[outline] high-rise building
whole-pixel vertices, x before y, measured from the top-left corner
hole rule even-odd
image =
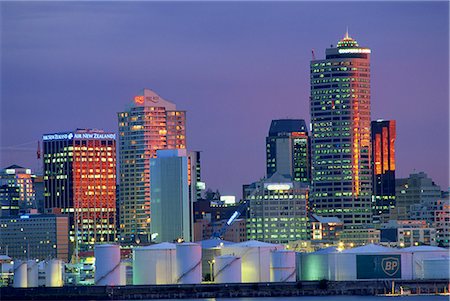
[[[46,260],[54,258],[62,259],[67,262],[69,257],[69,240],[68,236],[69,220],[68,215],[42,214],[31,214],[12,217],[4,217],[0,218],[0,254],[6,254],[15,259],[35,259]]]
[[[418,173],[413,173],[407,178],[396,179],[396,207],[390,210],[390,219],[395,220],[407,220],[414,217],[416,213],[416,205],[422,205],[429,207],[436,203],[436,201],[441,199],[441,188],[437,185],[423,171]],[[411,209],[415,209],[412,212]]]
[[[373,223],[383,223],[388,221],[390,209],[395,208],[395,150],[396,128],[396,124],[395,120],[379,120],[371,122],[372,159],[372,186],[373,192],[372,203]]]
[[[125,111],[118,113],[119,135],[120,189],[119,195],[120,211],[120,226],[121,240],[131,242],[147,242],[151,240],[150,233],[151,213],[150,188],[151,184],[150,173],[150,159],[156,157],[156,151],[166,149],[186,149],[185,111],[178,111],[175,104],[165,100],[151,90],[145,88],[139,95],[135,96],[133,101]]]
[[[77,238],[82,245],[100,242],[115,242],[116,234],[115,220],[116,212],[116,147],[115,134],[93,129],[78,129],[74,131],[43,135],[44,162],[45,210],[49,213],[56,213],[69,214],[70,222],[70,238],[72,243]]]
[[[335,216],[344,222],[344,228],[356,229],[371,223],[371,201],[372,189],[370,119],[370,48],[360,47],[357,42],[346,33],[344,38],[338,42],[337,47],[326,48],[326,58],[321,60],[312,60],[310,65],[311,71],[311,94],[310,98],[311,128],[312,184],[311,200],[312,208],[316,214],[327,217]]]
[[[180,239],[184,241],[191,241],[192,230],[193,226],[191,217],[193,216],[192,209],[190,205],[188,185],[188,161],[185,149],[174,149],[172,150],[157,150],[157,157],[150,160],[150,175],[152,180],[151,191],[152,216],[150,229],[155,242],[171,242]]]
[[[258,240],[271,243],[285,243],[297,240],[310,240],[310,233],[307,216],[308,196],[309,188],[306,184],[292,180],[278,173],[274,173],[270,178],[259,181],[244,187],[245,192],[244,196],[248,206],[247,231],[247,238],[253,240]]]
[[[26,212],[30,209],[36,209],[35,193],[33,185],[33,181],[35,177],[30,168],[26,168],[16,165],[12,165],[0,171],[0,180],[2,180],[3,184],[6,184],[10,186],[15,186],[19,188],[19,205],[21,212]]]
[[[266,138],[266,153],[267,175],[270,178],[276,171],[280,174],[289,176],[295,181],[306,183],[310,183],[310,160],[309,139],[308,132],[305,121],[300,119],[283,119],[279,120],[272,120],[268,135]]]

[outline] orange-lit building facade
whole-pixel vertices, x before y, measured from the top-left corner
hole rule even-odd
[[[310,98],[311,130],[312,189],[310,198],[313,211],[320,216],[329,217],[336,217],[344,222],[344,228],[356,229],[364,227],[371,222],[371,202],[372,188],[370,124],[371,120],[370,97],[370,49],[361,47],[346,33],[345,37],[338,42],[337,47],[326,48],[326,58],[322,60],[313,60],[310,65],[311,71],[311,93]]]
[[[120,178],[119,200],[120,228],[121,241],[134,243],[147,242],[151,241],[151,231],[150,227],[151,217],[150,192],[150,159],[156,157],[156,151],[166,149],[186,149],[185,129],[186,117],[185,111],[176,111],[176,105],[163,99],[152,90],[144,89],[140,94],[135,96],[126,110],[118,113]]]
[[[376,223],[383,223],[388,221],[390,209],[394,209],[395,205],[396,194],[395,187],[395,151],[396,129],[396,124],[395,120],[379,120],[371,122],[372,148],[372,177],[373,195],[372,200],[373,222]]]
[[[45,208],[47,212],[68,214],[70,218],[70,239],[72,244],[77,237],[80,244],[91,244],[101,242],[114,242],[116,238],[116,134],[105,132],[101,130],[79,129],[73,132],[49,134],[43,136],[44,158],[44,187]]]

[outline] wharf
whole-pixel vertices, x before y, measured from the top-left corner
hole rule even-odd
[[[287,283],[246,283],[224,284],[211,284],[153,285],[103,286],[68,286],[56,288],[52,287],[23,288],[1,287],[0,292],[1,300],[127,300],[162,299],[210,298],[269,297],[306,296],[347,295],[377,295],[388,294],[392,292],[392,281],[323,281],[306,281]],[[394,280],[394,293],[407,290],[409,294],[440,294],[448,292],[449,280]]]

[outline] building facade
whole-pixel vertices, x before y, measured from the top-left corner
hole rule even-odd
[[[25,168],[17,165],[12,165],[0,171],[0,181],[4,184],[11,186],[15,186],[19,188],[19,200],[18,204],[21,212],[25,213],[31,209],[36,209],[37,207],[35,197],[35,193],[33,183],[35,176],[29,168]]]
[[[0,217],[17,216],[19,215],[19,210],[20,190],[18,186],[12,185],[12,186],[6,183],[2,180],[0,180]]]
[[[436,241],[437,245],[445,247],[450,247],[450,201],[447,199],[439,202],[437,208],[434,212],[434,221],[433,226],[436,230]]]
[[[47,213],[57,213],[68,214],[70,218],[70,236],[71,242],[75,242],[76,237],[81,244],[91,244],[101,242],[114,242],[116,237],[115,219],[116,215],[116,147],[115,134],[100,130],[84,129],[77,129],[77,131],[43,135],[44,163],[44,187],[45,209]]]
[[[304,120],[290,119],[282,119],[280,120],[272,120],[268,135],[266,138],[266,157],[267,177],[269,178],[276,172],[283,175],[288,175],[295,181],[306,183],[310,183],[310,147],[308,131]]]
[[[120,229],[121,241],[134,242],[138,241],[151,242],[151,231],[150,226],[151,222],[150,189],[151,185],[150,172],[150,159],[156,157],[156,151],[166,149],[186,149],[185,111],[178,111],[175,104],[165,100],[151,90],[145,88],[140,94],[134,97],[133,101],[125,111],[118,113],[119,135],[120,188],[119,192],[120,214]]]
[[[390,219],[395,220],[407,220],[411,218],[411,209],[415,209],[414,205],[421,205],[432,204],[441,198],[441,188],[437,185],[423,172],[410,174],[409,178],[396,179],[396,204],[395,208],[391,209],[390,215]]]
[[[0,218],[0,254],[6,254],[15,259],[38,259],[43,260],[56,258],[61,259],[67,262],[69,257],[69,240],[68,236],[69,222],[68,215],[40,214],[34,215],[24,215],[13,217],[8,217]]]
[[[379,120],[371,122],[372,159],[372,186],[373,192],[372,203],[373,223],[383,223],[388,221],[390,210],[395,208],[395,150],[396,128],[396,124],[395,120]]]
[[[437,245],[436,238],[436,229],[428,225],[425,221],[413,220],[390,220],[389,222],[381,225],[381,243],[390,247],[408,247],[420,245],[430,245],[432,246]]]
[[[152,209],[151,227],[152,235],[152,241],[158,242],[171,242],[179,240],[192,241],[192,231],[193,227],[192,220],[192,207],[190,204],[188,182],[188,161],[185,149],[174,149],[172,150],[157,150],[157,157],[150,160],[150,175],[152,179],[151,191]]]
[[[327,217],[335,216],[344,222],[344,228],[359,228],[371,222],[371,204],[372,186],[370,126],[370,49],[361,47],[347,33],[343,39],[338,42],[337,47],[327,48],[325,60],[311,60],[311,94],[310,99],[311,127],[312,184],[311,201],[312,209],[316,214]]]
[[[257,240],[272,243],[286,243],[297,240],[310,240],[310,234],[307,215],[308,198],[309,188],[306,184],[294,181],[275,172],[269,179],[264,179],[247,186],[246,190],[245,199],[248,207],[247,230],[247,238],[250,240]]]

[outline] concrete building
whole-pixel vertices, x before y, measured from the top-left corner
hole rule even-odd
[[[69,239],[68,235],[69,223],[68,215],[39,214],[34,215],[23,215],[15,217],[4,217],[0,218],[0,254],[6,254],[14,259],[38,259],[42,260],[56,258],[61,259],[67,262],[69,255]]]
[[[307,127],[304,120],[296,119],[283,119],[279,120],[272,120],[268,135],[266,138],[266,153],[267,177],[269,178],[276,172],[291,177],[293,180],[309,184],[310,182],[310,145]]]
[[[36,209],[35,192],[34,193],[33,181],[35,177],[30,168],[26,168],[16,165],[12,165],[0,171],[0,181],[4,185],[15,186],[19,188],[19,200],[18,204],[21,212],[24,213],[31,209]]]
[[[294,181],[275,172],[270,178],[261,180],[252,184],[246,186],[244,196],[248,206],[247,233],[248,240],[257,240],[269,243],[287,243],[290,241],[310,239],[310,232],[308,222],[307,213],[309,186],[302,183]]]
[[[219,231],[224,227],[227,227],[227,229],[224,233],[222,239],[232,242],[242,242],[247,240],[247,232],[246,219],[236,219],[230,226],[226,226],[227,219],[215,221],[204,219],[200,219],[202,220],[197,220],[194,224],[194,240],[202,240],[211,239],[215,231]]]
[[[396,179],[396,207],[390,211],[390,220],[407,220],[411,218],[410,213],[413,205],[431,203],[441,199],[441,188],[437,185],[423,172],[410,174],[409,178]]]
[[[19,215],[19,210],[20,190],[18,186],[14,185],[4,184],[6,180],[0,180],[0,217],[17,216]]]
[[[437,245],[445,247],[450,247],[450,202],[448,199],[443,201],[439,202],[437,208],[434,212],[434,221],[433,226],[436,230],[436,239]]]
[[[430,245],[432,246],[437,245],[436,240],[436,229],[428,226],[425,221],[413,220],[390,220],[389,222],[381,225],[380,234],[381,236],[380,243],[392,247],[408,247],[420,245]]]
[[[43,135],[44,182],[45,212],[50,213],[57,213],[68,214],[70,218],[70,236],[71,242],[75,242],[75,236],[82,245],[93,244],[99,242],[114,242],[116,237],[116,228],[115,224],[116,212],[116,147],[115,134],[95,129],[78,129],[71,132],[66,132]]]
[[[188,161],[185,149],[175,149],[171,150],[157,150],[157,157],[150,160],[150,177],[152,178],[151,193],[151,200],[152,212],[151,225],[153,240],[156,242],[172,242],[181,239],[185,241],[193,241],[191,236],[193,225],[191,224],[192,208],[189,202],[188,175]]]
[[[150,171],[150,159],[156,157],[157,150],[170,149],[186,149],[185,111],[176,110],[176,105],[162,98],[153,91],[145,88],[140,94],[135,97],[126,110],[118,113],[119,135],[120,189],[119,195],[120,209],[120,223],[121,241],[130,242],[150,242],[150,224],[151,220],[150,195],[151,184]]]
[[[357,42],[346,33],[344,38],[339,41],[336,47],[326,48],[326,59],[312,60],[310,65],[311,83],[310,108],[311,114],[311,143],[312,175],[311,208],[315,214],[326,217],[336,217],[343,221],[345,228],[354,229],[361,228],[372,222],[371,205],[372,185],[370,124],[371,120],[370,57],[371,49],[358,46]]]
[[[368,227],[369,228],[357,228],[355,229],[347,228],[342,231],[340,236],[340,240],[344,246],[361,246],[369,244],[378,244],[381,238],[381,234],[380,230]]]
[[[377,224],[387,222],[389,218],[390,209],[391,210],[395,208],[395,171],[396,167],[395,162],[395,150],[396,128],[396,124],[395,120],[379,120],[371,122],[372,159],[372,180],[373,194],[372,203],[373,223]]]
[[[312,213],[309,219],[311,230],[311,240],[319,240],[323,241],[332,242],[339,241],[340,234],[343,229],[343,222],[335,217],[324,217],[313,214]]]

